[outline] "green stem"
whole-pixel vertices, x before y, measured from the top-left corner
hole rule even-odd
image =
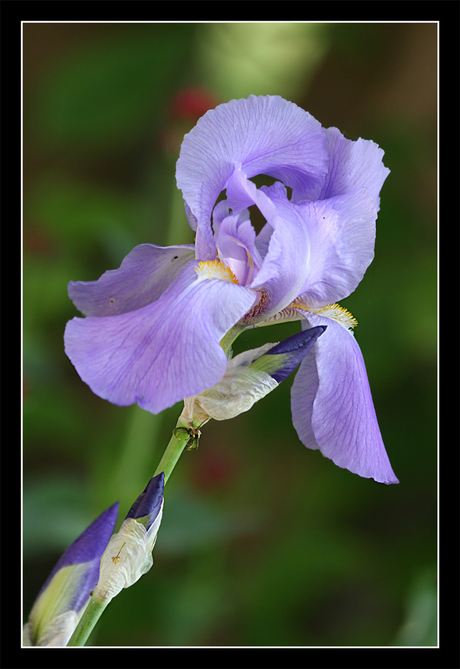
[[[72,636],[66,646],[84,646],[95,626],[97,622],[107,606],[110,600],[106,602],[102,602],[92,596],[77,625]]]
[[[189,441],[190,437],[186,429],[176,429],[179,428],[187,428],[179,418],[171,438],[156,470],[154,476],[164,472],[164,483],[166,483],[184,449]]]

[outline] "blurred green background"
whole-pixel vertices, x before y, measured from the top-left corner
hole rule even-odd
[[[355,333],[365,358],[381,430],[399,485],[387,487],[351,474],[301,444],[291,424],[289,393],[292,377],[250,411],[226,423],[212,422],[205,427],[198,452],[184,453],[167,487],[164,515],[151,572],[110,604],[91,640],[92,645],[229,646],[427,646],[437,644],[437,29],[436,23],[312,24],[269,23],[169,24],[25,23],[23,27],[24,172],[23,273],[24,433],[23,460],[24,616],[61,552],[105,507],[120,499],[120,522],[154,471],[173,429],[180,405],[155,417],[135,407],[117,408],[94,395],[79,378],[63,351],[63,332],[67,320],[78,314],[66,294],[68,280],[96,280],[106,269],[115,268],[137,243],[192,243],[173,174],[182,138],[209,106],[251,94],[280,94],[312,113],[325,127],[336,126],[350,139],[371,138],[385,150],[385,163],[392,171],[382,190],[375,259],[355,293],[343,303],[360,322]],[[287,336],[298,328],[290,324],[240,337],[244,349]]]

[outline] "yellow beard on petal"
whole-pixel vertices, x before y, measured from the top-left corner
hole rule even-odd
[[[230,268],[224,265],[221,261],[216,260],[214,261],[202,261],[194,268],[200,279],[217,279],[238,284],[238,280]]]
[[[290,307],[313,313],[333,320],[339,323],[348,330],[352,330],[359,323],[348,310],[336,303],[327,305],[320,307],[309,307],[299,302],[295,301],[290,305]]]
[[[298,298],[282,310],[260,323],[257,323],[257,327],[292,321],[299,321],[306,317],[305,312],[313,313],[335,321],[340,324],[353,334],[352,330],[359,323],[348,310],[336,303],[318,307],[311,307],[304,303]]]

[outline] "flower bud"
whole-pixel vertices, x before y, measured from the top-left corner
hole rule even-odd
[[[152,553],[161,521],[163,509],[164,474],[162,473],[151,479],[143,492],[137,499],[132,506],[120,528],[119,532],[113,535],[101,559],[99,581],[93,595],[100,601],[107,603],[123,589],[131,586],[145,573],[150,569],[153,563]]]
[[[298,333],[277,344],[270,343],[256,349],[246,351],[229,360],[227,370],[221,381],[214,386],[193,397],[185,399],[181,420],[186,425],[197,429],[211,418],[218,420],[227,420],[247,411],[258,401],[278,386],[300,363],[326,328],[325,326],[319,326]]]
[[[300,364],[321,334],[326,330],[326,326],[319,326],[299,332],[274,346],[262,356],[257,359],[251,366],[255,369],[267,372],[275,380],[280,383]]]
[[[89,600],[91,591],[98,581],[100,559],[114,529],[118,511],[118,501],[97,518],[67,549],[57,563],[37,596],[29,616],[28,622],[24,627],[24,645],[41,646],[65,646],[70,638]]]

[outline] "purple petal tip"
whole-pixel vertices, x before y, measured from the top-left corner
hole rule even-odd
[[[131,507],[126,517],[127,518],[138,519],[150,515],[152,522],[158,514],[163,500],[164,482],[164,472],[161,472],[160,474],[151,478],[145,489]]]

